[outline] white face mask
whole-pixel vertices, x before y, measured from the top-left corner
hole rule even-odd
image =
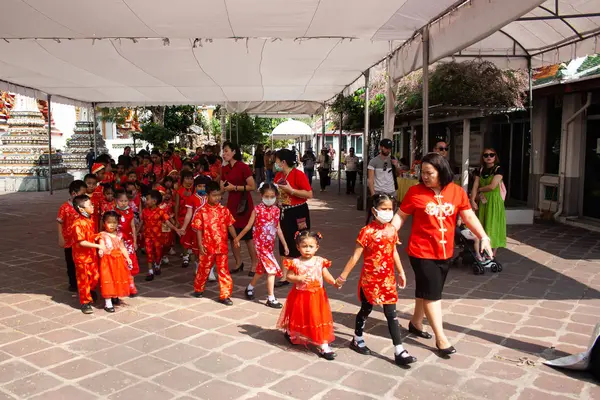
[[[266,198],[261,199],[266,206],[271,206],[275,204],[276,200],[276,198],[272,198],[268,199]]]
[[[388,223],[393,219],[394,215],[394,214],[393,210],[382,210],[382,211],[375,209],[377,216],[377,217],[380,221],[384,223]]]

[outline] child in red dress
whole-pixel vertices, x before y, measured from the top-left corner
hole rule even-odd
[[[100,289],[102,297],[106,300],[104,310],[110,313],[116,312],[113,305],[119,305],[120,301],[119,297],[130,296],[130,275],[129,271],[132,267],[132,261],[122,241],[117,234],[119,219],[119,215],[114,211],[108,211],[102,216],[103,231],[97,235],[97,241],[106,249],[100,252]]]
[[[194,183],[193,172],[185,170],[181,172],[181,184],[178,188],[175,195],[175,212],[177,219],[178,226],[183,228],[187,213],[186,201],[194,194]],[[189,234],[188,232],[188,228],[186,227],[184,236],[182,237],[181,242],[183,249],[183,262],[182,267],[185,268],[189,266],[190,258],[193,251],[191,247],[188,247],[188,243],[195,238],[195,233],[189,227]]]
[[[85,195],[87,186],[83,180],[74,180],[69,186],[70,199],[60,206],[57,217],[58,237],[59,246],[64,248],[65,259],[67,266],[67,274],[69,282],[69,291],[73,292],[77,292],[77,282],[72,250],[73,243],[72,238],[69,233],[74,221],[79,215],[73,205],[73,200],[76,196]]]
[[[278,195],[278,189],[274,184],[263,182],[259,188],[262,198],[262,203],[255,207],[246,226],[234,240],[234,245],[239,246],[240,241],[253,226],[253,237],[257,254],[258,261],[255,275],[250,283],[247,287],[245,293],[246,297],[250,300],[254,299],[254,288],[260,278],[263,274],[267,274],[267,286],[268,298],[266,304],[269,307],[278,309],[282,308],[282,304],[278,302],[274,295],[274,291],[275,277],[282,277],[282,271],[273,253],[276,239],[277,236],[284,247],[285,254],[289,255],[289,250],[279,223],[280,217],[280,210],[275,203]]]
[[[296,234],[296,245],[301,255],[298,259],[284,259],[284,267],[288,269],[287,280],[295,284],[289,293],[276,326],[285,332],[286,339],[292,344],[311,344],[319,347],[319,355],[327,360],[333,360],[336,356],[329,345],[334,339],[333,318],[327,295],[323,285],[324,281],[334,286],[335,281],[328,269],[331,265],[331,261],[315,255],[319,248],[320,234],[305,230]]]
[[[168,264],[169,260],[168,255],[175,255],[173,248],[174,242],[174,233],[164,222],[162,225],[162,238],[164,247],[163,252],[163,256],[161,260],[161,264]],[[171,194],[171,190],[159,185],[157,189],[162,196],[163,196],[163,200],[159,206],[162,209],[170,216],[170,221],[174,226],[176,223],[174,219],[173,202]]]
[[[134,283],[133,277],[139,273],[139,266],[136,252],[137,250],[137,232],[134,213],[133,209],[130,206],[129,200],[125,191],[121,189],[116,192],[116,197],[117,205],[115,210],[119,216],[119,221],[117,230],[117,234],[121,239],[129,255],[132,266],[130,272],[130,297],[135,297],[138,293]]]
[[[220,203],[222,195],[219,184],[211,181],[206,185],[207,201],[206,205],[198,210],[192,222],[192,227],[197,233],[197,244],[199,251],[199,263],[194,284],[194,297],[202,297],[207,279],[212,266],[215,262],[219,281],[220,291],[219,302],[228,306],[234,305],[230,299],[233,287],[233,283],[228,268],[228,232],[235,238],[235,231],[233,227],[234,219],[229,210]]]
[[[100,203],[100,209],[99,213],[100,219],[107,211],[114,211],[116,207],[116,203],[114,195],[114,190],[112,184],[105,183],[101,185],[103,189],[103,197]]]
[[[95,243],[95,227],[92,218],[94,214],[94,207],[91,201],[87,195],[82,195],[73,198],[73,204],[79,216],[73,223],[71,230],[72,239],[74,243],[73,248],[73,257],[76,269],[77,285],[82,313],[89,314],[93,312],[91,305],[95,300],[95,289],[98,283],[99,276],[98,267],[97,250],[105,251],[104,245]]]
[[[142,213],[142,217],[141,230],[143,230],[145,245],[148,268],[148,274],[145,279],[147,281],[152,281],[155,275],[161,275],[160,264],[162,257],[163,246],[162,233],[162,224],[163,222],[172,229],[179,233],[182,232],[169,221],[170,217],[165,211],[158,207],[162,201],[162,195],[157,191],[151,190],[146,197],[146,206]]]
[[[389,331],[395,347],[395,361],[397,365],[405,366],[418,360],[409,354],[402,345],[400,328],[396,313],[396,304],[398,299],[396,278],[394,272],[394,266],[398,271],[399,288],[404,288],[406,284],[406,278],[396,246],[398,238],[396,229],[389,222],[394,218],[393,199],[386,195],[374,195],[372,212],[375,219],[360,231],[354,253],[335,284],[340,287],[344,284],[348,276],[360,259],[364,251],[364,263],[359,282],[358,296],[362,306],[356,317],[355,336],[350,344],[350,348],[362,355],[370,355],[372,351],[366,346],[363,336],[363,332],[367,317],[371,313],[374,304],[383,305],[384,314],[387,320]]]

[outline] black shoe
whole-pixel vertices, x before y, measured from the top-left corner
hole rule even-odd
[[[134,298],[138,296],[140,294],[138,293],[131,293],[129,296],[129,298]]]
[[[115,312],[115,308],[113,307],[104,307],[104,310],[109,313],[113,313]]]
[[[90,303],[89,303],[82,305],[81,310],[84,314],[89,314],[93,313],[93,309]]]
[[[154,271],[154,275],[158,276],[161,275],[161,268],[155,268]]]
[[[245,293],[246,298],[249,300],[253,300],[255,298],[254,293],[254,291],[255,290],[246,288]]]
[[[319,351],[319,356],[325,359],[330,361],[334,360],[337,355],[335,352],[327,352]]]
[[[293,345],[293,343],[290,335],[288,334],[290,333],[285,332],[284,335],[285,338],[288,343]]]
[[[153,281],[154,279],[154,274],[149,274],[145,277],[145,281]]]
[[[78,291],[77,287],[73,285],[69,285],[68,290],[70,292],[76,292]]]
[[[411,355],[405,350],[399,354],[395,354],[395,361],[396,365],[403,366],[405,366],[413,363],[417,361],[417,358]]]
[[[192,296],[198,298],[202,298],[203,296],[203,292],[194,292],[193,291]]]
[[[276,300],[272,301],[271,300],[267,300],[266,305],[268,307],[276,309],[280,309],[284,306],[281,303]]]
[[[96,291],[91,291],[90,293],[92,298],[92,302],[95,303],[97,302],[98,296]]]
[[[356,352],[363,355],[371,355],[372,353],[370,349],[365,345],[366,346],[359,346],[359,343],[358,343],[353,339],[351,342],[349,347]],[[364,343],[364,341],[359,342]]]
[[[278,288],[289,285],[291,283],[287,281],[281,281],[281,280],[277,282],[274,285],[275,288]]]
[[[189,263],[190,263],[189,259],[184,259],[182,264],[182,268],[186,268],[189,267]]]
[[[456,349],[452,346],[442,349],[436,344],[437,350],[438,350],[438,354],[442,356],[448,356],[452,354],[456,353]]]
[[[231,274],[240,273],[238,272],[243,272],[244,268],[244,263],[242,262],[240,266],[230,271]]]
[[[413,322],[409,322],[408,329],[409,333],[410,333],[418,337],[426,339],[431,339],[432,335],[429,333],[418,329],[411,323]]]
[[[248,274],[249,277],[254,277],[256,273],[252,271],[251,270]]]
[[[233,303],[231,299],[230,298],[226,298],[224,299],[220,299],[219,302],[227,306],[233,306]]]
[[[112,302],[114,306],[115,305],[117,306],[121,304],[121,302],[120,298],[112,298]]]

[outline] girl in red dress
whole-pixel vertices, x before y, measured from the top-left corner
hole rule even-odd
[[[174,232],[167,225],[163,223],[162,226],[162,238],[164,247],[163,252],[163,256],[161,262],[163,264],[168,264],[169,260],[168,255],[176,255],[173,248],[174,242]],[[171,219],[171,223],[175,226],[174,213],[174,209],[172,197],[170,189],[166,189],[163,185],[159,185],[157,189],[162,196],[163,196],[163,200],[159,206],[162,209],[168,214]]]
[[[259,188],[262,198],[262,203],[255,207],[252,213],[248,224],[239,234],[234,240],[234,245],[239,247],[239,242],[253,226],[253,235],[258,261],[256,273],[252,280],[245,290],[246,297],[250,300],[254,299],[254,288],[260,278],[263,274],[267,274],[267,285],[268,299],[266,303],[268,307],[279,309],[282,308],[282,304],[278,302],[274,295],[274,291],[275,277],[282,277],[282,271],[273,253],[275,244],[276,237],[278,237],[285,249],[285,254],[289,255],[289,250],[279,224],[280,214],[280,210],[276,204],[278,193],[278,189],[274,184],[263,182]]]
[[[112,184],[108,184],[104,183],[106,184],[102,184],[103,188],[103,198],[100,203],[100,210],[99,214],[100,218],[108,211],[114,211],[116,207],[116,203],[114,194],[114,190]]]
[[[183,170],[181,174],[181,184],[176,191],[175,200],[175,213],[177,220],[177,227],[183,227],[186,218],[187,210],[186,203],[189,197],[193,196],[194,186],[194,175],[192,171]],[[191,228],[187,229],[191,221],[191,215],[186,227],[184,236],[181,238],[181,242],[183,249],[183,262],[182,267],[187,268],[190,262],[190,257],[192,253],[192,246],[189,245],[193,240],[195,236],[195,232],[193,232]]]
[[[298,259],[284,259],[284,267],[288,269],[287,280],[295,284],[288,295],[285,305],[282,310],[277,324],[278,328],[284,330],[286,339],[293,344],[312,344],[319,347],[319,355],[327,360],[333,360],[336,355],[328,345],[334,340],[333,318],[327,295],[323,287],[323,281],[333,285],[335,281],[328,269],[331,265],[331,261],[315,255],[319,247],[320,234],[305,230],[296,234],[295,243],[301,255]]]
[[[120,304],[119,297],[130,296],[130,275],[129,271],[132,267],[132,262],[122,240],[118,236],[117,232],[119,220],[119,215],[114,211],[107,211],[102,218],[103,231],[97,235],[97,241],[106,249],[99,252],[100,258],[100,288],[102,297],[106,300],[104,310],[110,313],[115,313],[114,305]]]
[[[117,205],[115,210],[119,216],[119,222],[117,230],[117,234],[122,240],[129,255],[132,267],[130,271],[130,297],[135,297],[137,294],[137,290],[135,286],[133,277],[139,273],[139,265],[136,252],[137,250],[137,241],[135,216],[126,193],[124,190],[118,190],[116,194]]]
[[[393,200],[387,195],[374,195],[372,212],[375,219],[360,231],[354,253],[336,282],[336,286],[341,287],[345,282],[348,276],[360,259],[364,251],[364,264],[359,281],[358,292],[361,308],[356,317],[355,336],[350,344],[350,348],[362,355],[370,355],[372,351],[366,346],[363,336],[363,330],[368,316],[371,312],[374,304],[383,305],[384,314],[387,320],[389,331],[395,347],[395,361],[397,365],[404,366],[417,361],[415,357],[411,356],[402,346],[400,327],[396,313],[396,304],[398,299],[396,278],[394,272],[394,267],[398,270],[399,278],[399,287],[403,289],[406,285],[406,278],[396,246],[398,238],[396,229],[389,223],[393,218]]]

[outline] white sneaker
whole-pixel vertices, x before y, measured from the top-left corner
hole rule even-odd
[[[214,269],[213,267],[210,271],[208,279],[209,282],[213,282],[217,281],[217,279],[214,273]]]
[[[176,251],[172,248],[171,248],[168,253],[168,255],[173,256],[175,256],[176,255]]]
[[[161,264],[168,264],[169,262],[169,260],[167,256],[163,256],[162,261],[161,259]]]

